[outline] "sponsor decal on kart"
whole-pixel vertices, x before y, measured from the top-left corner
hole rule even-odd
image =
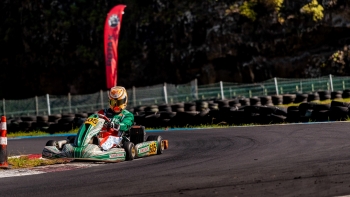
[[[93,126],[97,126],[96,125],[98,122],[98,118],[87,118],[85,122],[85,124],[89,124]]]
[[[148,153],[148,155],[152,155],[157,153],[157,143],[155,142],[150,142],[152,143],[146,142],[148,143],[141,144],[145,146],[140,146],[142,147],[138,148],[138,154],[143,155],[141,154]]]
[[[138,153],[140,154],[145,153],[149,151],[149,146],[145,146],[147,147],[140,147],[142,148],[138,149]]]
[[[109,158],[113,158],[124,157],[124,154],[123,153],[120,153],[116,154],[111,154],[110,153]]]

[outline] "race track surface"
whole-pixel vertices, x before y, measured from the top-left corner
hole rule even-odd
[[[165,150],[163,154],[125,162],[105,164],[99,163],[91,167],[32,175],[0,178],[0,197],[15,196],[48,196],[52,197],[73,196],[213,196],[315,196],[343,196],[350,195],[350,122],[336,122],[324,124],[305,124],[245,127],[218,129],[167,131],[154,133],[169,140],[169,149]],[[23,153],[40,153],[47,140],[54,138],[38,138],[34,139],[8,140],[8,154]]]

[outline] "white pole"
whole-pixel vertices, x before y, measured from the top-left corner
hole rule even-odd
[[[279,95],[278,86],[277,82],[277,78],[275,76],[274,79],[276,91],[276,94]]]
[[[49,94],[46,94],[47,103],[48,111],[48,115],[51,115],[50,104],[49,98]]]
[[[6,116],[5,103],[5,99],[3,97],[3,112],[4,116]]]
[[[222,100],[224,100],[224,94],[223,89],[223,85],[222,81],[220,81],[221,95]]]
[[[329,77],[330,79],[331,91],[334,91],[333,88],[332,75],[330,73]]]
[[[198,99],[198,87],[197,78],[195,78],[195,98]]]
[[[69,113],[73,112],[71,110],[71,96],[69,92],[68,94],[68,99]]]
[[[133,101],[135,108],[137,104],[136,101],[136,89],[134,85],[133,87]]]
[[[100,98],[101,109],[104,109],[103,94],[103,90],[100,90],[100,96],[101,100]]]
[[[39,97],[35,96],[35,100],[36,112],[37,117],[39,115],[38,104],[38,98]]]
[[[166,83],[164,83],[163,89],[164,91],[165,103],[168,104],[167,92]]]

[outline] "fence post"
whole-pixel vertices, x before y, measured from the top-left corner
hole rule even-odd
[[[133,99],[134,107],[138,106],[137,105],[136,100],[136,90],[135,86],[132,87],[133,95]]]
[[[330,80],[331,90],[333,93],[334,89],[333,91],[333,86],[332,75],[330,74],[329,76]]]
[[[3,97],[3,115],[6,116],[5,103],[5,99]]]
[[[191,82],[191,89],[192,93],[191,91],[192,95],[192,99],[194,97],[197,101],[198,97],[198,89],[197,78],[196,78],[192,81]]]
[[[165,100],[165,103],[168,104],[167,92],[166,83],[164,83],[163,88]]]
[[[275,87],[276,91],[276,95],[279,95],[278,86],[277,82],[277,78],[275,77],[274,76]]]
[[[48,115],[51,115],[50,104],[49,98],[49,94],[46,94],[47,105],[48,109]]]
[[[71,110],[71,95],[72,94],[68,93],[68,99],[69,113],[73,112]]]
[[[104,109],[103,94],[103,90],[100,90],[100,99],[101,109]]]
[[[101,109],[105,108],[104,107],[103,96],[103,90],[100,90],[100,99]]]
[[[38,98],[39,97],[35,96],[35,100],[36,112],[37,117],[39,115],[38,102]]]
[[[224,96],[223,87],[223,83],[221,80],[220,83],[221,95],[221,99],[224,100],[225,99]]]

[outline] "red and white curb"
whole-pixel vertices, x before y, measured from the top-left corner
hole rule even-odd
[[[8,157],[9,158],[17,158],[26,156],[27,157],[30,159],[43,159],[42,156],[42,154],[29,154],[27,155],[20,155]]]
[[[29,168],[17,169],[6,169],[0,170],[0,178],[13,177],[20,176],[33,175],[46,173],[51,172],[58,172],[71,170],[78,169],[87,168],[96,166],[100,166],[102,164],[107,164],[103,162],[99,163],[86,163],[81,162],[75,163],[76,162],[73,163],[59,164],[43,166]],[[31,159],[44,159],[41,154],[30,154],[28,155],[23,155],[8,157],[11,158],[18,158],[22,156],[26,156],[30,158]]]

